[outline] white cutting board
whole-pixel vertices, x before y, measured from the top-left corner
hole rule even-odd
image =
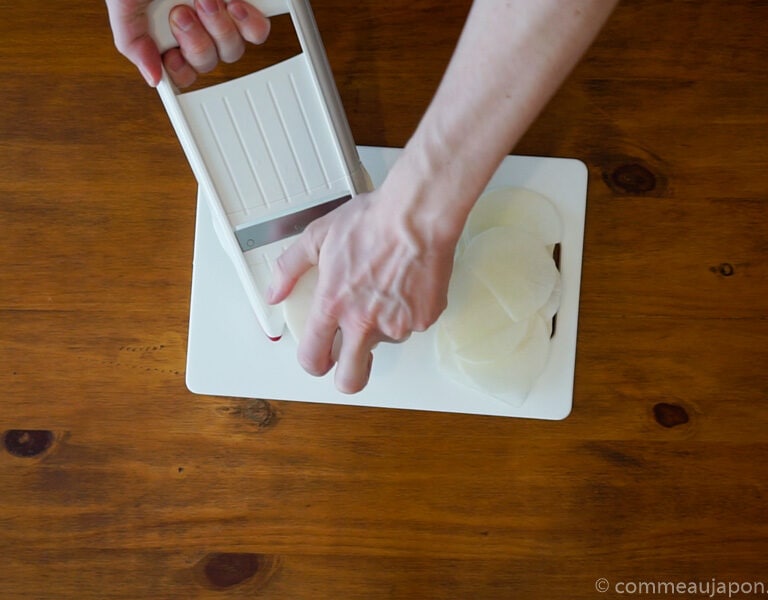
[[[510,156],[505,159],[488,185],[489,190],[505,186],[525,187],[549,196],[559,209],[564,225],[560,259],[562,299],[547,365],[523,406],[513,406],[447,379],[439,372],[433,345],[433,329],[412,335],[407,342],[400,344],[381,344],[376,348],[369,384],[358,394],[344,395],[333,386],[333,371],[320,379],[305,373],[296,360],[296,345],[288,332],[278,341],[271,341],[265,335],[251,309],[235,271],[217,239],[204,197],[198,199],[186,380],[190,392],[207,395],[300,401],[558,420],[567,417],[572,407],[572,401],[587,184],[587,169],[581,161],[570,159]],[[359,147],[360,156],[375,185],[381,182],[399,154],[400,148]]]

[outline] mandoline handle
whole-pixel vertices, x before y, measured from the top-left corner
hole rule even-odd
[[[174,7],[184,4],[193,8],[195,0],[154,0],[147,9],[150,27],[150,35],[155,41],[161,53],[178,46],[177,42],[171,31],[169,20],[169,14]],[[290,0],[245,0],[258,9],[267,17],[288,13],[290,9]]]

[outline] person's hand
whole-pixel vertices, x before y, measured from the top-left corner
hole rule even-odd
[[[455,243],[438,243],[427,228],[417,227],[409,218],[398,218],[389,207],[381,192],[376,191],[369,194],[361,194],[327,215],[311,223],[297,239],[277,260],[269,300],[273,305],[286,298],[301,275],[314,265],[318,265],[318,282],[305,328],[299,344],[298,359],[302,367],[311,374],[319,376],[328,372],[336,362],[332,352],[335,338],[340,331],[341,343],[335,375],[336,388],[345,393],[356,393],[367,384],[372,362],[372,350],[380,341],[403,341],[413,332],[427,329],[445,308],[449,280],[452,268]]]
[[[169,16],[171,29],[180,47],[171,49],[161,56],[155,43],[150,37],[147,10],[150,0],[106,0],[107,7],[115,44],[118,50],[138,68],[149,85],[156,86],[161,77],[161,63],[165,67],[171,78],[178,87],[186,87],[194,83],[198,74],[211,71],[219,62],[234,62],[243,55],[246,41],[257,44],[263,43],[269,34],[270,22],[260,11],[244,0],[236,0],[226,3],[222,0],[195,0],[194,7],[180,5],[173,8]]]

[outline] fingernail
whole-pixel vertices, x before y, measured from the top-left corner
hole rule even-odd
[[[266,293],[266,298],[268,303],[272,303],[274,301],[275,293],[275,292],[271,285],[267,288]]]
[[[240,21],[244,20],[248,18],[248,12],[242,4],[238,3],[231,4],[227,6],[228,10],[232,17]]]
[[[219,7],[218,0],[198,0],[198,4],[202,9],[205,14],[211,15],[215,14],[219,11]]]
[[[194,24],[194,19],[187,8],[181,8],[174,11],[172,17],[173,23],[180,29],[185,32],[189,30]]]

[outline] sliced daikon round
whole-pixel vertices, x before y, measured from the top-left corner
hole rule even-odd
[[[561,278],[558,272],[558,276],[554,287],[548,299],[542,307],[538,311],[541,316],[545,319],[552,319],[559,309],[561,301],[562,287]]]
[[[529,319],[521,321],[513,321],[507,317],[502,321],[498,322],[496,328],[483,338],[475,338],[470,343],[466,343],[459,347],[454,347],[457,358],[470,363],[479,363],[496,360],[501,356],[507,356],[515,352],[528,335],[530,327]]]
[[[493,227],[473,237],[460,259],[472,272],[493,294],[512,320],[519,321],[526,319],[543,306],[549,298],[559,278],[559,273],[552,257],[539,239],[529,234],[510,227]]]
[[[560,308],[562,289],[561,277],[558,277],[557,282],[548,300],[537,312],[546,321],[548,336],[552,337],[554,321],[554,318]]]
[[[291,293],[282,303],[284,317],[288,330],[296,341],[299,342],[303,333],[310,309],[314,291],[317,284],[318,276],[317,268],[313,267],[306,272],[296,283]]]
[[[499,328],[500,324],[509,320],[507,313],[489,288],[474,275],[471,269],[463,261],[455,265],[449,286],[447,308],[440,317],[439,321],[445,333],[446,339],[454,350],[482,341]]]
[[[465,233],[469,239],[490,228],[500,226],[512,226],[528,233],[542,240],[544,244],[554,244],[562,240],[562,223],[557,209],[550,199],[539,193],[525,188],[505,187],[485,194],[480,197],[470,213],[466,225]]]
[[[435,348],[439,370],[451,379],[458,381],[467,386],[471,383],[459,368],[457,361],[457,355],[442,323],[439,320],[435,327]]]
[[[540,315],[535,315],[526,321],[527,331],[523,339],[512,352],[499,354],[491,360],[470,360],[466,355],[457,355],[456,362],[461,374],[458,378],[459,381],[469,381],[471,386],[485,393],[514,405],[519,405],[523,403],[546,365],[550,346],[545,320]]]

